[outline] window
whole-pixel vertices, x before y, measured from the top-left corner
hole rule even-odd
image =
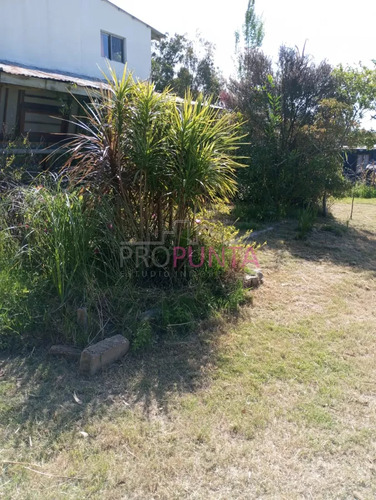
[[[106,58],[117,62],[124,63],[125,59],[124,48],[125,42],[124,38],[121,38],[111,34],[101,32],[101,55]]]

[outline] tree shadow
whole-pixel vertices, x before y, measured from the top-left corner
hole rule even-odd
[[[169,401],[172,396],[195,392],[201,387],[205,379],[204,373],[207,366],[216,362],[217,352],[215,339],[220,332],[219,326],[213,322],[206,331],[184,338],[172,339],[159,342],[151,349],[140,354],[130,353],[124,358],[93,377],[79,375],[79,361],[50,357],[45,349],[40,349],[25,356],[18,355],[0,356],[0,419],[2,423],[5,439],[11,440],[14,448],[22,448],[39,439],[40,458],[45,456],[63,434],[73,430],[82,430],[94,417],[98,419],[109,414],[115,416],[129,410],[141,411],[143,417],[149,419],[157,412],[169,413]]]
[[[364,271],[371,271],[376,272],[376,233],[367,229],[353,227],[332,218],[319,218],[313,229],[305,239],[298,239],[297,222],[292,220],[285,221],[276,225],[274,230],[255,236],[253,241],[260,244],[266,241],[267,248],[279,251],[288,251],[293,257],[318,263],[326,261],[339,266],[346,266]]]

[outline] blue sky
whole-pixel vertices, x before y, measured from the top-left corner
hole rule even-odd
[[[376,30],[371,27],[376,15],[376,2],[369,0],[358,0],[347,4],[339,0],[317,0],[313,1],[295,0],[256,0],[256,10],[264,19],[266,34],[263,49],[271,56],[275,58],[281,43],[302,48],[306,40],[306,51],[314,56],[317,61],[326,59],[333,64],[354,64],[360,61],[370,65],[372,59],[376,59]],[[216,61],[226,77],[233,71],[234,33],[242,25],[248,0],[234,0],[222,4],[214,0],[190,0],[186,2],[175,0],[111,0],[121,7],[163,32],[187,34],[193,39],[197,30],[209,41],[214,43],[217,48]]]

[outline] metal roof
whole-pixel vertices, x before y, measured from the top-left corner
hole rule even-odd
[[[6,61],[0,61],[0,83],[42,88],[49,90],[54,90],[62,92],[69,91],[78,94],[86,94],[86,88],[99,89],[107,86],[105,82],[98,79],[92,79],[79,75],[30,67]],[[36,86],[36,80],[39,82]]]
[[[5,73],[19,76],[32,77],[42,79],[54,80],[79,85],[77,86],[86,87],[99,88],[104,83],[99,80],[91,79],[77,75],[61,72],[57,72],[44,70],[33,67],[29,67],[8,62],[0,62],[0,73],[4,72]]]
[[[32,67],[28,67],[5,61],[0,61],[0,83],[43,88],[47,90],[54,90],[62,92],[70,91],[74,94],[78,94],[87,95],[87,88],[95,89],[108,88],[109,86],[105,81],[101,80],[90,79],[76,75],[60,72],[53,72]],[[176,101],[179,104],[183,104],[185,100],[175,95],[171,95],[171,99]],[[45,82],[45,85],[36,85],[35,81],[29,81],[36,78],[40,82]],[[218,109],[225,109],[221,106],[211,104],[210,107]],[[192,100],[191,105],[197,103]]]

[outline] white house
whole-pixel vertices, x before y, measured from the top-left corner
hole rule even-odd
[[[1,0],[0,33],[0,141],[12,134],[28,134],[32,142],[52,143],[57,140],[53,133],[67,133],[70,127],[64,119],[57,120],[56,115],[65,118],[75,112],[76,103],[70,94],[86,95],[86,87],[98,87],[103,76],[101,71],[106,69],[108,60],[118,74],[122,74],[125,66],[139,79],[148,79],[151,71],[151,42],[164,36],[152,27],[116,6],[108,0]]]

